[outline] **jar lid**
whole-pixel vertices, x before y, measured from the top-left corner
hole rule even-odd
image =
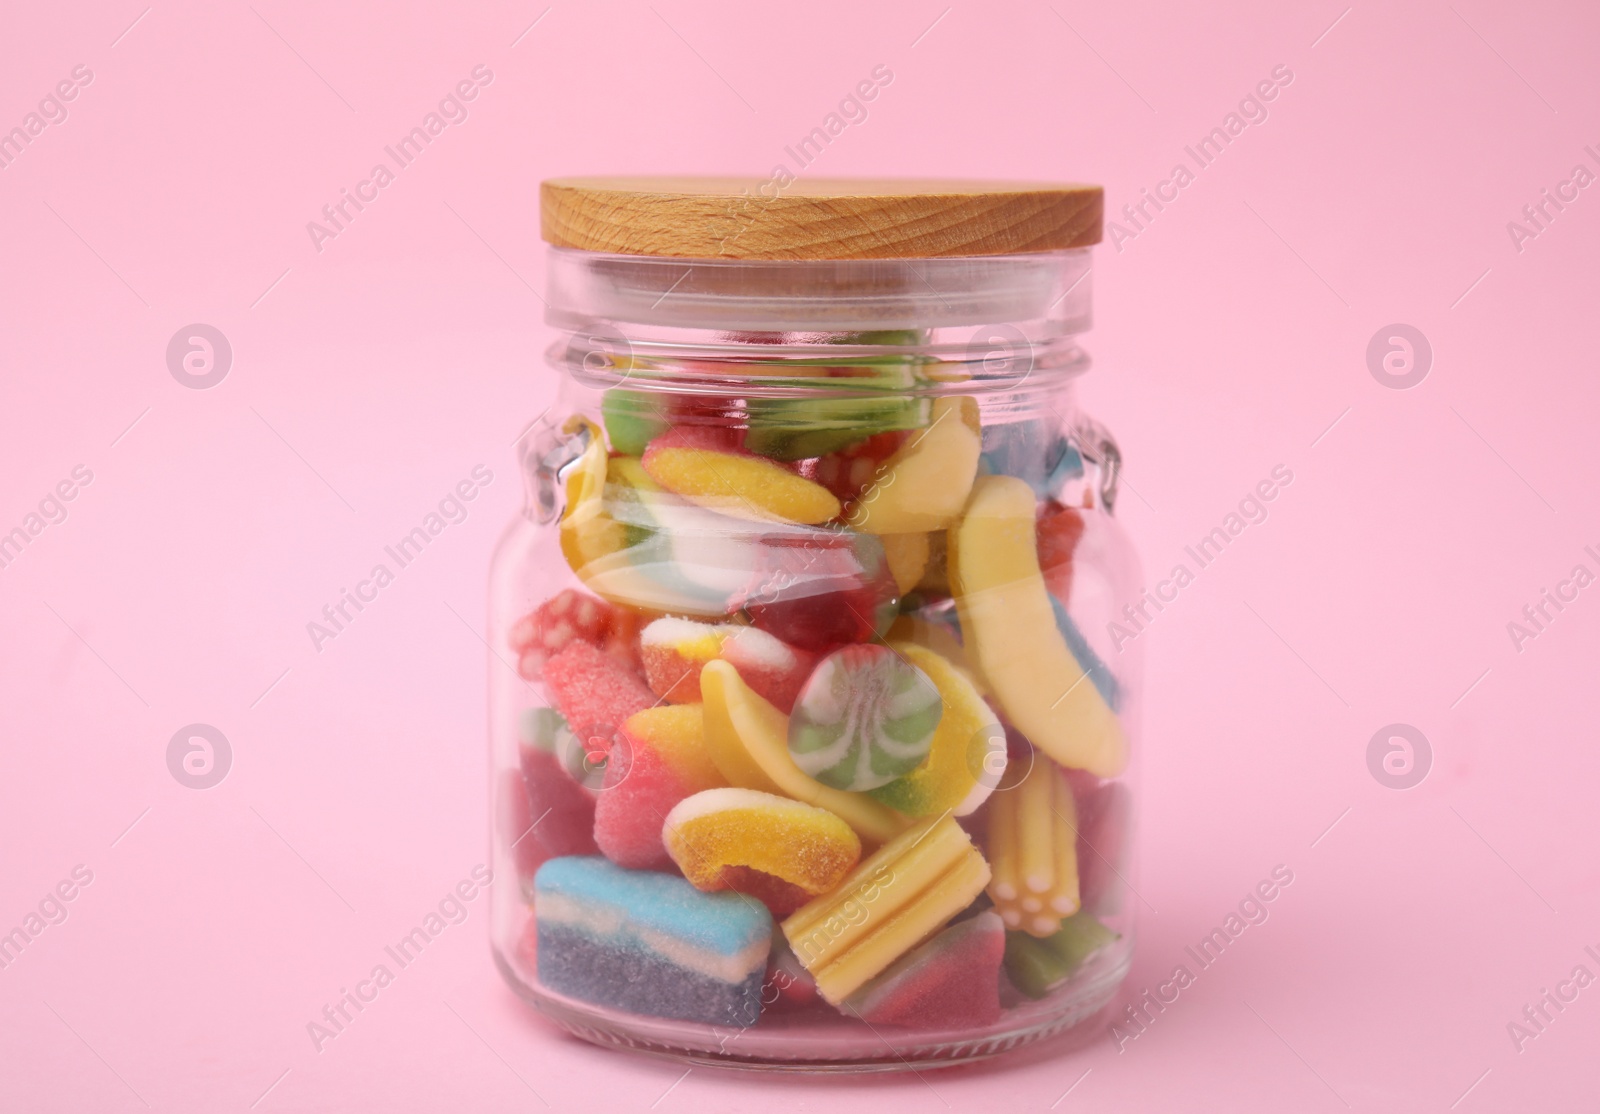
[[[1101,240],[1103,199],[1101,186],[1084,184],[895,179],[770,179],[642,177],[556,178],[541,183],[541,238],[554,246],[621,255],[740,260],[836,260],[957,257],[1030,253],[1086,247]]]

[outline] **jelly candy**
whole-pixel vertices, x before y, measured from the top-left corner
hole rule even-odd
[[[1057,627],[1069,649],[1107,705],[1114,712],[1120,711],[1121,697],[1120,685],[1110,669],[1094,650],[1059,598],[1052,594],[1050,600]]]
[[[802,690],[789,721],[788,749],[797,766],[808,775],[837,790],[870,791],[914,769],[925,760],[942,712],[940,693],[926,674],[890,647],[878,644],[858,644],[841,648],[821,659]]]
[[[1041,499],[1056,497],[1068,481],[1083,475],[1083,460],[1077,449],[1048,421],[1030,420],[987,427],[984,431],[984,447],[980,467],[987,474],[1011,475],[1023,479]]]
[[[990,476],[977,479],[962,519],[948,531],[950,576],[969,660],[981,674],[1007,717],[1038,747],[1064,766],[1083,769],[1102,777],[1114,777],[1127,766],[1127,747],[1118,719],[1092,684],[1084,684],[1085,673],[1058,629],[1037,560],[1033,490],[1020,479]]]
[[[855,500],[879,475],[880,468],[905,442],[907,433],[896,431],[875,434],[844,449],[821,457],[802,468],[802,472],[829,490],[843,502]]]
[[[790,709],[813,664],[813,655],[788,645],[759,628],[728,624],[711,624],[667,617],[648,625],[642,637],[642,653],[647,680],[657,695],[676,703],[700,701],[700,672],[706,662],[720,658],[733,663],[750,687],[784,711]]]
[[[767,793],[748,789],[722,788],[703,791],[683,799],[667,814],[662,833],[668,853],[691,883],[701,890],[739,889],[748,872],[759,872],[802,890],[808,899],[832,890],[860,858],[861,841],[845,822],[825,810]]]
[[[819,998],[815,981],[794,955],[781,931],[775,928],[766,979],[767,989],[763,996],[763,1002],[770,1007],[779,1004],[797,1007],[809,1005]]]
[[[707,752],[700,704],[652,707],[627,719],[607,758],[605,780],[596,806],[594,832],[599,850],[618,865],[640,869],[666,866],[669,856],[662,837],[662,825],[673,807],[690,795],[727,784]]]
[[[1070,602],[1074,563],[1074,552],[1084,531],[1085,521],[1081,511],[1049,502],[1040,508],[1036,524],[1038,560],[1046,584],[1053,597],[1064,603]]]
[[[703,894],[677,875],[625,870],[598,856],[554,858],[539,869],[534,881],[537,931],[537,970],[539,981],[550,990],[611,1009],[717,1025],[749,1026],[759,1018],[762,1002],[762,984],[771,945],[772,918],[763,906],[732,893]]]
[[[840,791],[820,783],[800,770],[788,751],[788,717],[750,688],[730,662],[714,661],[704,667],[701,674],[706,741],[711,757],[727,782],[733,786],[786,796],[831,812],[848,824],[864,842],[878,845],[888,841],[908,825],[898,813],[863,794]]]
[[[676,429],[653,440],[641,458],[644,469],[656,483],[705,507],[738,518],[808,524],[826,522],[840,514],[840,502],[825,488],[766,458],[734,448],[712,431],[697,429]]]
[[[609,388],[604,394],[601,405],[602,417],[612,452],[634,456],[641,454],[650,440],[667,431],[670,424],[665,407],[656,393],[620,388]]]
[[[991,912],[984,912],[946,927],[926,943],[906,954],[844,1002],[843,1010],[871,1024],[924,1029],[950,1029],[991,1024],[1000,1017],[999,970],[1006,951],[1006,932],[1001,918]]]
[[[587,642],[573,641],[545,664],[544,680],[562,714],[585,750],[595,759],[609,750],[617,727],[633,714],[654,705],[658,700],[637,674]]]
[[[1015,760],[1007,776],[1007,788],[994,795],[989,812],[988,848],[994,876],[987,891],[1007,926],[1041,938],[1058,932],[1063,919],[1079,911],[1080,901],[1077,853],[1077,814],[1073,794],[1062,771],[1048,760],[1032,758]]]
[[[545,663],[574,640],[590,642],[627,665],[638,666],[638,639],[641,621],[633,612],[569,588],[559,592],[513,625],[508,633],[508,640],[518,655],[518,673],[528,680],[538,680]]]
[[[879,478],[853,503],[845,520],[853,529],[878,535],[923,532],[946,528],[960,514],[976,475],[981,443],[978,404],[974,398],[953,396],[935,399],[930,426],[917,432],[881,467]]]
[[[1040,938],[1023,932],[1006,932],[1004,966],[1010,981],[1026,996],[1036,999],[1045,997],[1051,990],[1065,982],[1094,952],[1119,938],[1118,934],[1107,928],[1085,910],[1062,921],[1060,929],[1052,935]]]
[[[565,503],[558,531],[560,548],[570,567],[581,576],[586,566],[618,551],[624,544],[623,528],[605,513],[603,499],[607,480],[608,462],[603,436],[599,428],[585,419],[574,416],[563,425],[562,432],[567,438],[585,438],[581,455],[565,469]]]
[[[883,547],[886,561],[899,593],[903,597],[914,589],[926,573],[930,557],[930,546],[929,535],[925,533],[884,534],[879,539]]]
[[[524,855],[536,857],[538,862],[560,855],[593,854],[597,849],[594,834],[596,804],[594,795],[569,777],[553,754],[524,746],[520,758],[521,774],[529,810],[528,826],[514,836],[513,844],[520,868]]]
[[[969,905],[980,894],[990,878],[989,866],[954,819],[942,816],[912,826],[860,863],[835,891],[818,898],[783,921],[781,927],[797,958],[815,978],[821,995],[832,1004],[839,1005],[905,953],[920,944]]]
[[[999,720],[966,674],[931,649],[910,643],[893,643],[891,647],[930,679],[942,702],[943,712],[926,761],[901,777],[871,791],[871,797],[909,816],[927,816],[949,812],[958,817],[974,813],[999,783],[1006,766],[1005,734]]]
[[[839,530],[818,530],[802,535],[782,534],[771,537],[763,544],[758,572],[740,601],[754,624],[790,644],[809,650],[827,650],[842,644],[877,640],[895,618],[898,591],[881,543],[876,537]]]
[[[746,401],[749,428],[745,442],[751,450],[779,460],[796,461],[835,453],[880,432],[914,429],[926,423],[928,403],[911,392],[917,381],[917,357],[897,352],[874,355],[846,356],[809,366],[807,361],[785,361],[790,377],[775,382],[777,386],[793,391],[793,377],[814,371],[810,377],[840,380],[839,387],[849,393],[843,397],[774,398],[752,397]],[[838,343],[857,345],[915,345],[921,343],[916,334],[903,330],[870,332],[848,336]]]

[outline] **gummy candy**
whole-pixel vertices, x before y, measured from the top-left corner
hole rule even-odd
[[[726,515],[754,520],[812,524],[828,521],[840,514],[840,503],[828,490],[769,459],[729,446],[726,438],[704,429],[675,429],[653,440],[641,458],[644,469],[656,483],[703,506]]]
[[[961,511],[976,476],[981,444],[978,404],[974,398],[950,396],[934,400],[930,426],[916,432],[881,468],[877,480],[853,503],[845,520],[852,528],[878,535],[934,531],[947,528]]]
[[[1065,483],[1083,474],[1084,468],[1081,454],[1049,421],[1031,420],[990,426],[984,429],[984,449],[979,467],[987,474],[1011,475],[1023,479],[1041,499],[1056,497]]]
[[[668,701],[679,703],[700,701],[700,672],[706,662],[720,658],[732,662],[748,684],[764,697],[786,712],[791,707],[813,664],[813,655],[787,645],[764,630],[735,624],[710,624],[668,617],[651,623],[642,635],[642,654],[647,680],[654,691]]]
[[[641,622],[639,616],[628,610],[569,588],[562,590],[512,625],[507,640],[518,655],[518,673],[528,680],[538,680],[545,663],[574,640],[585,641],[601,648],[625,665],[638,666],[638,638]]]
[[[842,501],[854,500],[878,477],[880,468],[905,442],[907,433],[899,431],[890,431],[873,435],[841,450],[816,459],[809,468],[802,467],[802,472],[826,488]]]
[[[831,891],[860,858],[861,841],[846,823],[828,811],[761,791],[733,788],[705,790],[683,799],[667,814],[662,833],[668,853],[692,885],[707,891],[738,887],[728,883],[747,880],[739,875],[728,878],[730,867],[769,875],[803,891],[808,898]]]
[[[800,693],[789,723],[788,748],[800,770],[835,789],[854,791],[871,790],[913,770],[925,760],[942,712],[940,693],[926,674],[890,647],[875,643],[842,647],[821,659]]]
[[[1120,711],[1121,691],[1119,683],[1106,664],[1094,650],[1059,598],[1052,594],[1050,600],[1057,627],[1069,649],[1107,705],[1113,712]]]
[[[902,533],[880,535],[886,561],[899,593],[903,597],[914,589],[926,573],[930,557],[930,536],[926,533]]]
[[[876,640],[894,620],[898,590],[886,561],[882,543],[876,537],[839,530],[817,530],[802,535],[782,534],[770,537],[762,547],[756,575],[740,600],[754,624],[792,645],[809,650],[823,650],[847,643]]]
[[[797,767],[788,750],[788,717],[750,688],[730,663],[715,660],[704,667],[701,674],[706,742],[712,758],[726,781],[733,786],[786,796],[831,812],[848,824],[866,843],[881,844],[888,841],[908,825],[902,816],[865,795],[832,789],[810,777]]]
[[[597,850],[594,834],[596,804],[594,796],[569,777],[554,755],[524,746],[520,758],[520,772],[529,811],[527,825],[513,836],[511,841],[521,870],[525,859],[540,861],[562,855],[591,854]]]
[[[672,809],[689,795],[727,784],[707,752],[700,704],[656,706],[640,712],[626,720],[607,758],[605,779],[596,805],[594,835],[600,851],[620,866],[643,869],[665,866],[669,860],[661,826]]]
[[[943,715],[933,736],[927,760],[901,777],[869,792],[873,798],[909,816],[927,816],[949,812],[956,816],[968,816],[984,802],[999,783],[1006,766],[1005,734],[1000,722],[967,675],[931,649],[911,643],[891,643],[892,648],[929,678],[942,701]]]
[[[1049,596],[1040,573],[1036,551],[1034,497],[1026,482],[1010,477],[987,476],[976,480],[963,518],[947,532],[950,574],[969,662],[980,672],[1005,714],[1031,742],[1063,765],[1107,777],[1117,776],[1127,765],[1127,747],[1119,721],[1093,684],[1084,684],[1085,673],[1057,628]]]
[[[655,705],[657,698],[636,674],[587,642],[573,641],[545,665],[544,678],[561,712],[581,744],[592,757],[607,753],[616,730],[630,715]]]
[[[980,894],[990,878],[989,866],[953,817],[943,816],[915,824],[859,864],[835,890],[814,900],[780,924],[797,958],[815,978],[822,997],[837,1006],[908,951],[917,946],[963,910]]]
[[[984,912],[946,927],[926,943],[909,952],[844,1002],[843,1011],[869,1023],[924,1029],[957,1028],[992,1024],[1000,1017],[999,969],[1006,950],[1006,932],[1001,918],[991,912]]]
[[[1080,794],[1080,820],[1078,850],[1081,896],[1084,907],[1100,913],[1114,913],[1120,910],[1130,825],[1131,795],[1126,785],[1110,780]]]
[[[762,983],[770,951],[773,922],[765,907],[732,893],[703,894],[677,875],[625,870],[598,856],[560,857],[543,864],[534,879],[536,911],[538,980],[552,991],[604,1006],[652,1016],[743,1027],[756,1023],[762,1008]]]
[[[568,726],[565,719],[554,708],[527,708],[519,716],[519,737],[522,747],[524,770],[526,775],[528,756],[532,753],[546,753],[554,756],[560,769],[573,780],[591,791],[600,789],[604,774],[604,756],[592,758]]]
[[[989,812],[988,851],[994,874],[987,891],[1007,926],[1041,938],[1059,931],[1063,919],[1079,911],[1080,903],[1077,851],[1077,812],[1072,792],[1062,771],[1053,763],[1037,756],[1014,760],[1006,778],[1008,787],[995,794]]]
[[[1024,994],[1033,999],[1043,998],[1053,989],[1067,980],[1091,954],[1120,937],[1085,911],[1081,911],[1062,921],[1060,929],[1052,935],[1041,938],[1022,932],[1007,932],[1005,939],[1005,968],[1010,981]]]
[[[1084,531],[1085,523],[1082,513],[1076,509],[1049,503],[1040,508],[1036,525],[1038,560],[1046,584],[1053,597],[1064,603],[1070,602],[1074,563],[1073,556],[1078,543]]]

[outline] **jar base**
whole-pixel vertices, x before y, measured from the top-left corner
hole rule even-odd
[[[1125,951],[1085,965],[1070,985],[1039,1001],[1023,1001],[990,1026],[952,1030],[916,1030],[851,1021],[824,1005],[764,1017],[759,1026],[744,1029],[638,1015],[567,997],[525,980],[497,951],[495,959],[509,985],[524,999],[572,1035],[594,1044],[695,1065],[762,1071],[848,1074],[910,1071],[954,1066],[993,1058],[1081,1026],[1101,1011],[1111,1000],[1131,965],[1131,954]]]

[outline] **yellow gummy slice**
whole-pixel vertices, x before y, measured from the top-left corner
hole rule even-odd
[[[666,849],[690,883],[703,890],[721,889],[724,868],[739,866],[752,868],[785,880],[814,895],[831,891],[859,860],[862,845],[852,829],[831,812],[753,789],[714,789],[691,795],[668,813],[662,833]]]
[[[711,509],[737,517],[761,521],[778,520],[803,524],[818,524],[836,517],[842,509],[838,499],[827,489],[761,457],[691,447],[666,447],[647,450],[643,466],[650,476],[664,488]]]

